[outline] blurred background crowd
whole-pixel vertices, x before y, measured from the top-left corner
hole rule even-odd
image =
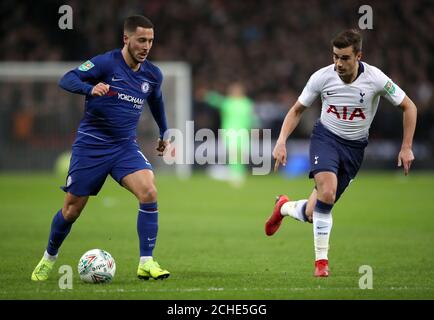
[[[429,156],[434,145],[434,90],[434,36],[434,11],[432,0],[365,1],[277,0],[234,1],[224,0],[129,0],[55,1],[44,0],[36,2],[24,1],[4,1],[0,3],[2,36],[0,47],[0,61],[84,61],[100,53],[122,46],[122,26],[124,18],[131,14],[147,15],[155,24],[155,41],[149,60],[154,61],[186,61],[192,66],[193,115],[197,126],[215,129],[220,126],[219,110],[211,108],[203,98],[203,91],[212,90],[224,93],[232,82],[237,81],[244,85],[247,96],[253,101],[259,127],[272,129],[272,137],[276,138],[288,107],[294,103],[310,75],[318,69],[332,63],[330,40],[341,30],[358,26],[360,5],[369,4],[373,10],[373,30],[363,30],[363,60],[380,68],[396,82],[416,103],[419,113],[416,140],[432,148],[423,150]],[[65,135],[69,140],[82,114],[79,98],[59,93],[55,85],[44,88],[49,92],[39,99],[40,91],[37,87],[25,90],[29,96],[18,94],[14,87],[0,86],[3,104],[0,110],[3,139],[26,139],[26,118],[22,109],[35,108],[33,114],[38,117],[48,117],[74,119],[73,126],[64,125]],[[402,114],[383,99],[371,131],[371,139],[392,139],[400,141],[402,133]],[[307,138],[315,118],[320,114],[320,104],[318,100],[295,133],[295,137]],[[59,7],[62,3],[73,7],[73,30],[58,29]],[[12,110],[7,107],[6,99],[22,99],[21,108]],[[69,99],[70,109],[61,111],[56,106],[57,99]],[[51,130],[45,124],[40,130]]]

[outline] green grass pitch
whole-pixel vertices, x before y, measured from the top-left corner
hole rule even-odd
[[[160,227],[159,236],[154,254],[159,263],[172,272],[171,277],[163,281],[141,281],[136,278],[138,258],[138,244],[136,231],[137,205],[135,198],[109,178],[99,195],[92,198],[61,248],[59,258],[49,280],[42,283],[35,283],[30,280],[31,273],[45,249],[52,217],[63,203],[63,193],[58,187],[63,181],[55,176],[40,174],[20,175],[0,174],[0,299],[342,299],[434,299],[434,173],[414,173],[406,177],[399,171],[392,173],[361,173],[334,208],[334,222],[329,253],[331,277],[319,279],[313,277],[313,245],[312,226],[286,217],[279,232],[270,238],[264,235],[264,222],[272,211],[275,194],[286,193],[294,199],[305,198],[312,188],[312,181],[304,177],[291,180],[271,175],[250,177],[243,188],[235,189],[226,183],[212,180],[203,175],[195,175],[192,179],[184,181],[157,173],[157,185],[159,192]],[[102,248],[111,253],[116,260],[117,270],[113,283],[98,285],[81,283],[77,271],[77,263],[82,253],[93,248]],[[62,264],[73,267],[73,290],[59,289],[59,268]],[[363,265],[370,265],[373,271],[373,289],[359,289],[359,267]]]

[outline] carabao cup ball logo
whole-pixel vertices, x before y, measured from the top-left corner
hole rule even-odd
[[[80,259],[78,265],[78,270],[81,280],[87,283],[106,283],[112,281],[115,275],[116,270],[116,266],[114,258],[106,251],[99,249],[93,249],[86,252]]]
[[[141,87],[143,93],[147,93],[148,92],[150,87],[149,83],[145,81],[145,83],[144,81]]]

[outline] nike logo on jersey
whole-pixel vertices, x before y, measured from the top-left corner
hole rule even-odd
[[[337,93],[338,92],[328,91],[325,93],[328,95],[333,95]]]
[[[124,79],[120,78],[116,78],[113,76],[111,80],[114,82],[118,81],[122,81]]]
[[[149,238],[148,236],[147,240],[150,241],[156,240],[156,237],[152,238]]]

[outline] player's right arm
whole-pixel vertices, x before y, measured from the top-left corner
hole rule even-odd
[[[93,96],[103,96],[109,92],[109,90],[110,86],[108,84],[101,82],[99,83],[93,87],[90,94]]]
[[[310,78],[303,90],[296,103],[291,107],[286,116],[282,125],[278,140],[272,154],[275,161],[274,171],[277,172],[279,166],[281,163],[285,167],[287,159],[286,141],[289,136],[295,129],[299,123],[303,112],[308,107],[313,103],[320,93],[324,81],[322,75],[325,69],[323,68],[314,73]]]
[[[281,163],[284,167],[286,164],[287,156],[286,145],[286,141],[289,136],[295,129],[300,121],[302,114],[306,108],[306,107],[297,100],[297,101],[290,109],[284,119],[279,136],[272,154],[275,160],[275,164],[274,171],[276,172]]]
[[[68,72],[60,79],[59,84],[60,87],[70,92],[79,94],[97,96],[102,96],[108,93],[110,86],[100,81],[107,73],[107,58],[105,55],[99,55],[85,62],[78,67]]]

